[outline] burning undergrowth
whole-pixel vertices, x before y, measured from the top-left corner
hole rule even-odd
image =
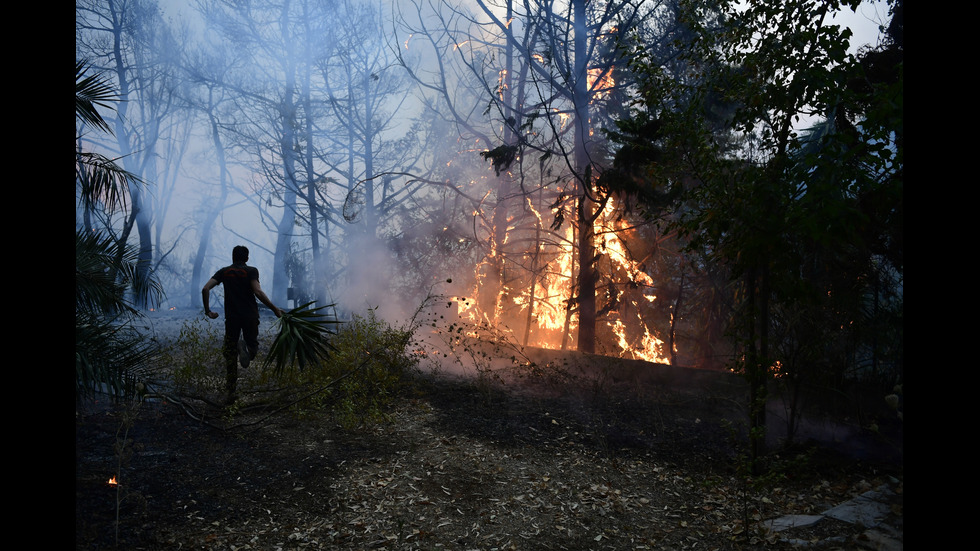
[[[551,213],[541,200],[526,196],[519,208],[511,207],[506,231],[494,238],[496,231],[492,226],[485,229],[488,237],[480,240],[488,249],[475,268],[473,277],[450,287],[456,290],[448,295],[448,317],[467,324],[482,335],[496,338],[501,335],[518,345],[561,350],[575,349],[580,318],[577,276],[577,227],[561,221],[572,217],[568,206],[552,205]],[[673,284],[666,279],[658,284],[650,275],[654,261],[662,253],[657,249],[658,240],[644,233],[645,228],[631,226],[617,201],[610,199],[596,218],[593,230],[598,240],[593,269],[597,275],[597,351],[606,355],[668,364],[676,352],[661,336],[672,324],[671,302],[658,301],[658,294]]]

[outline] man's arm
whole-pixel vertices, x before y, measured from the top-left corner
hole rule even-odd
[[[218,318],[218,313],[211,311],[209,305],[210,290],[218,285],[218,281],[211,277],[206,283],[202,290],[202,299],[205,315],[212,319]]]
[[[282,311],[276,306],[272,302],[262,289],[258,280],[254,278],[251,282],[251,286],[254,294],[259,300],[273,311],[277,317],[282,317]]]

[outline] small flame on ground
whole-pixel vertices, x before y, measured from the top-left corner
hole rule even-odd
[[[118,484],[115,476],[112,476],[107,482],[110,486],[114,486]]]

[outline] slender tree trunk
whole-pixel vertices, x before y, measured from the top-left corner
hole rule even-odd
[[[764,259],[752,266],[745,275],[748,309],[748,333],[745,366],[746,377],[749,387],[749,436],[751,471],[755,474],[763,472],[761,459],[765,453],[768,389],[769,368],[770,364],[768,353],[769,297],[768,268]]]
[[[210,244],[212,230],[225,205],[229,192],[228,171],[225,151],[219,130],[218,122],[211,108],[209,106],[208,114],[211,130],[211,136],[215,151],[219,174],[219,194],[217,199],[207,211],[206,216],[199,229],[198,244],[193,260],[191,277],[188,290],[194,307],[203,307],[200,290],[203,286],[201,282],[208,274],[204,274],[204,264]]]
[[[575,111],[575,126],[574,164],[579,180],[578,209],[577,207],[579,272],[578,281],[578,308],[579,312],[578,351],[588,353],[594,353],[596,341],[596,310],[594,256],[594,232],[595,204],[592,197],[590,160],[586,148],[586,141],[589,137],[589,101],[587,77],[587,28],[585,0],[574,0],[574,49],[573,104]]]
[[[322,261],[322,253],[319,238],[319,211],[313,160],[314,154],[313,146],[314,142],[311,81],[312,59],[312,47],[313,39],[309,25],[310,17],[308,10],[310,5],[303,3],[304,15],[303,22],[305,34],[305,58],[306,62],[304,66],[302,89],[305,118],[305,125],[304,129],[306,145],[305,156],[305,170],[307,179],[306,192],[306,201],[309,214],[314,295],[317,305],[327,305],[327,299],[326,279],[324,273],[326,269]]]
[[[569,333],[571,319],[573,315],[575,300],[577,289],[577,278],[575,273],[577,262],[574,258],[571,264],[571,272],[569,275],[569,294],[566,308],[561,347],[561,350],[566,350],[568,345]],[[571,245],[574,250],[574,245],[577,241],[576,237],[578,234],[577,226],[573,224],[572,229]]]
[[[531,279],[524,336],[523,345],[527,346],[532,328],[534,317],[536,284],[538,279],[538,264],[541,248],[541,219],[537,218],[535,224],[535,237],[534,242],[535,250],[533,254],[530,273]],[[537,210],[541,212],[543,189],[538,191],[538,203]]]
[[[139,240],[137,276],[144,279],[149,278],[153,253],[151,223],[151,214],[145,207],[142,187],[131,185],[128,187],[131,200],[131,213],[127,218],[120,238],[116,266],[121,265],[125,247],[135,226]],[[132,153],[132,145],[129,132],[125,125],[128,115],[128,103],[130,95],[130,84],[125,66],[122,48],[122,40],[123,28],[120,23],[113,26],[113,48],[112,52],[119,89],[119,98],[115,128],[115,132],[120,154],[123,158],[124,169],[134,174],[141,175],[141,168]],[[110,12],[121,17],[114,7],[115,3],[110,1]],[[137,304],[145,307],[145,304]]]
[[[93,230],[92,223],[92,206],[89,200],[82,200],[82,207],[83,229],[86,234],[90,234]],[[89,189],[91,185],[88,176],[88,170],[80,169],[78,173],[82,181],[82,189]],[[81,164],[80,157],[83,150],[80,137],[76,141],[76,154],[78,157],[75,162]]]
[[[488,273],[483,282],[483,289],[480,303],[487,310],[490,323],[495,327],[500,321],[504,301],[502,296],[505,278],[505,253],[504,246],[507,235],[512,189],[512,177],[509,171],[509,166],[504,166],[497,178],[496,202],[491,220],[490,250],[491,254],[488,260]],[[505,118],[513,111],[512,98],[512,76],[514,57],[513,44],[509,39],[505,45],[505,67],[501,84],[501,112]],[[508,147],[515,146],[515,140],[511,126],[505,120],[504,125],[503,144]],[[506,8],[506,20],[511,20],[513,16],[512,0],[508,0]]]
[[[670,323],[668,344],[670,356],[670,365],[676,365],[677,363],[675,340],[677,319],[678,321],[680,310],[684,288],[684,273],[681,273],[681,275],[678,292],[672,311]]]
[[[289,51],[285,57],[285,72],[284,94],[280,109],[280,116],[283,129],[279,145],[282,157],[284,181],[283,202],[283,214],[277,226],[277,236],[274,257],[271,300],[276,304],[285,304],[288,299],[289,276],[286,270],[287,258],[291,251],[292,235],[295,227],[296,209],[298,197],[298,183],[296,177],[297,154],[296,149],[296,127],[297,119],[295,98],[296,88],[296,80],[294,60],[295,56]],[[283,43],[289,47],[293,42],[289,32],[289,2],[285,2],[281,11],[280,26]]]
[[[294,146],[295,142],[292,126],[294,121],[293,106],[287,102],[284,106],[283,120],[285,128],[280,146],[282,151],[284,168],[283,212],[277,227],[277,235],[274,259],[272,289],[272,301],[277,304],[286,304],[288,297],[289,276],[286,270],[287,258],[289,254],[292,241],[292,233],[295,227],[296,209],[298,195],[295,168],[296,163]],[[290,101],[292,94],[286,94]]]

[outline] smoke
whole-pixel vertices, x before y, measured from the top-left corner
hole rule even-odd
[[[214,271],[231,262],[231,248],[242,243],[251,249],[250,264],[259,269],[263,288],[277,301],[285,299],[272,291],[295,286],[296,281],[275,281],[285,251],[276,251],[278,237],[286,233],[301,255],[309,258],[311,214],[301,199],[316,194],[323,262],[317,267],[328,296],[347,314],[373,310],[385,320],[407,320],[433,295],[468,295],[474,288],[471,278],[483,252],[474,242],[486,239],[487,194],[492,170],[478,153],[499,144],[501,115],[487,108],[486,81],[496,87],[499,66],[483,66],[485,83],[473,82],[474,74],[447,74],[452,99],[425,93],[407,83],[400,62],[424,62],[417,74],[469,52],[475,42],[458,49],[463,39],[442,49],[422,50],[426,42],[421,35],[391,35],[387,42],[342,42],[341,33],[395,27],[393,19],[405,2],[381,3],[390,10],[369,21],[296,16],[295,20],[319,26],[308,33],[323,40],[308,44],[313,60],[305,57],[302,25],[292,29],[293,35],[265,43],[244,41],[245,36],[207,27],[193,0],[162,0],[163,21],[190,28],[185,45],[174,71],[177,104],[194,101],[198,107],[173,114],[167,122],[174,133],[161,136],[169,144],[153,153],[162,169],[149,178],[160,225],[155,240],[157,267],[171,306],[188,307],[199,301],[199,288]],[[438,184],[412,198],[404,181],[377,181],[374,200],[384,218],[368,229],[343,221],[343,198],[350,185],[386,172],[419,174]],[[303,75],[273,64],[274,56],[260,56],[264,51],[295,54],[295,66],[309,73],[314,86],[308,114],[298,100],[287,105],[285,97],[301,95],[301,85],[287,90],[285,82]],[[82,30],[76,25],[77,56],[108,58],[100,48],[107,31]],[[189,285],[192,261],[200,239],[209,241],[199,283]],[[151,114],[152,104],[141,104],[134,95],[129,107],[131,121]],[[452,119],[446,102],[459,112],[476,113],[468,130]],[[223,173],[211,130],[218,129],[229,162]],[[286,132],[304,132],[307,122],[318,131],[311,140],[295,136],[284,146]],[[208,211],[224,196],[224,203],[218,218],[204,231]],[[364,70],[358,73],[351,44],[365,47]],[[285,209],[296,209],[296,223],[284,230],[280,225]],[[356,15],[367,2],[329,3]],[[282,206],[290,192],[301,196],[294,206]],[[216,13],[210,20],[229,24],[226,14]],[[312,167],[304,174],[303,165],[314,148]],[[391,59],[392,48],[413,58]],[[142,26],[148,45],[151,32],[160,27]],[[103,11],[105,2],[89,1]],[[438,285],[450,277],[454,285]],[[523,318],[510,323],[521,328]],[[373,134],[363,129],[375,124]]]
[[[345,277],[344,291],[339,297],[339,306],[346,312],[362,312],[373,309],[383,319],[395,319],[405,315],[405,305],[392,294],[391,279],[392,256],[383,242],[375,236],[361,231],[348,236],[349,257]]]

